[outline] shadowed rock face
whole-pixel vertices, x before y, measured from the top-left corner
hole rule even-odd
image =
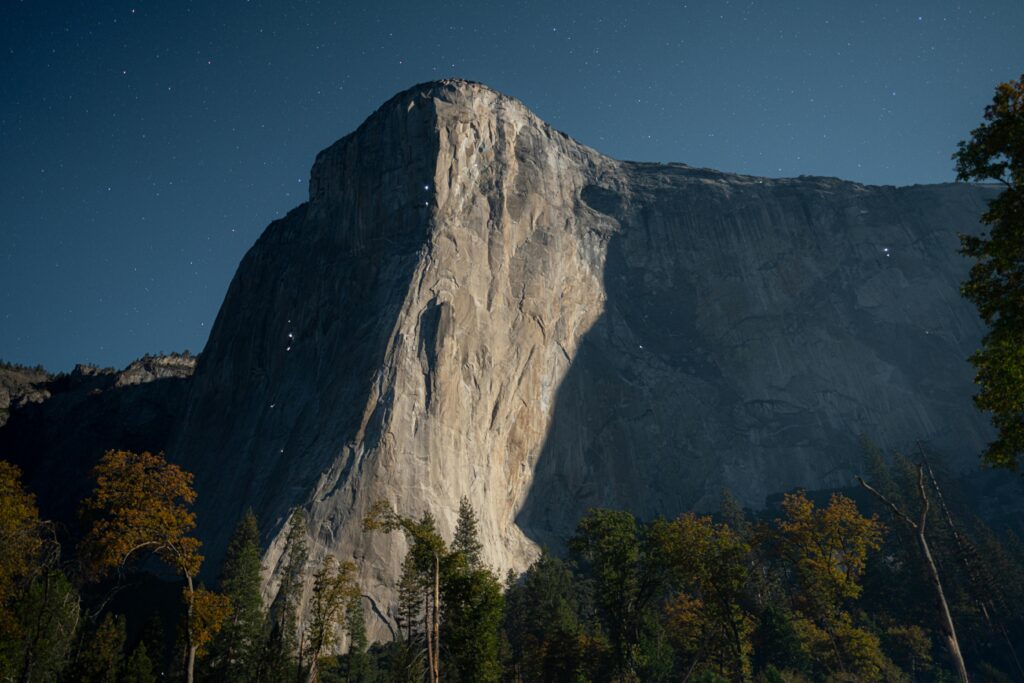
[[[405,515],[432,511],[449,538],[461,495],[478,508],[486,559],[498,569],[525,567],[543,542],[558,547],[587,506],[620,506],[648,516],[710,505],[726,485],[744,502],[757,507],[771,491],[845,484],[859,461],[861,434],[888,448],[928,438],[962,463],[971,461],[988,436],[985,421],[970,405],[971,373],[964,359],[979,341],[981,324],[956,291],[967,267],[957,252],[956,231],[974,228],[990,192],[971,186],[870,187],[828,178],[769,180],[672,165],[628,163],[607,158],[547,126],[518,102],[472,82],[446,81],[419,85],[394,97],[356,131],[320,153],[313,167],[309,201],[269,227],[240,264],[198,366],[170,454],[198,474],[200,532],[215,567],[235,520],[252,505],[268,534],[267,568],[276,571],[288,510],[300,504],[310,515],[314,564],[327,552],[355,560],[383,630],[405,544],[401,537],[363,534],[360,520],[374,500],[389,499]]]
[[[9,406],[10,418],[0,426],[0,458],[13,462],[22,470],[24,482],[35,495],[43,518],[53,520],[70,531],[72,540],[78,530],[78,507],[93,485],[91,470],[104,452],[113,449],[160,452],[165,449],[187,400],[189,383],[196,360],[186,355],[148,356],[135,361],[122,371],[80,364],[69,374],[52,375],[42,370],[12,366],[0,367],[0,416]]]

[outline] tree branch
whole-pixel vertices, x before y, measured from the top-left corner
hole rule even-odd
[[[881,493],[865,482],[860,476],[855,476],[856,479],[862,487],[871,493],[883,503],[892,510],[892,512],[902,519],[912,528],[918,530],[918,524],[914,522],[911,518],[901,511],[894,503],[889,500]]]

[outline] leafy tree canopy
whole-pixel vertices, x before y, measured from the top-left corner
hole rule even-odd
[[[999,84],[993,101],[984,112],[985,122],[972,132],[970,140],[961,142],[955,157],[958,181],[996,181],[1004,186],[1002,193],[991,202],[982,220],[990,229],[984,236],[961,235],[962,253],[975,260],[968,279],[962,286],[962,294],[974,303],[989,329],[980,349],[970,358],[977,371],[975,381],[981,388],[974,401],[980,409],[991,413],[997,436],[981,457],[986,464],[1017,470],[1024,452],[1024,78]]]

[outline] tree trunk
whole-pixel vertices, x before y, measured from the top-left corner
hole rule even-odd
[[[439,674],[440,643],[439,622],[440,586],[440,579],[439,556],[435,553],[434,557],[435,561],[434,576],[434,595],[433,618],[434,643],[435,653],[433,659],[433,666],[432,677],[433,683],[439,683],[440,679]]]
[[[969,678],[956,634],[954,625],[938,572],[925,535],[929,503],[924,484],[924,465],[918,464],[918,490],[922,505],[919,521],[915,522],[893,503],[859,477],[856,478],[862,486],[885,504],[916,533],[916,538],[929,570],[929,577],[934,588],[942,619],[941,627],[946,644],[957,671],[961,683],[969,683]]]
[[[431,683],[434,683],[434,661],[432,620],[431,603],[431,598],[429,595],[425,597],[424,612],[424,628],[427,651],[428,671]]]
[[[958,675],[963,683],[968,683],[969,679],[959,645],[950,611],[946,600],[937,569],[924,534],[924,525],[918,526],[917,535],[918,543],[929,569],[929,575],[938,599],[943,622],[942,627],[944,639],[956,666]]]
[[[185,573],[188,595],[186,617],[187,657],[186,662],[186,679],[187,683],[194,683],[194,667],[196,652],[196,648],[193,641],[192,626],[192,619],[194,599],[194,589],[192,575]]]

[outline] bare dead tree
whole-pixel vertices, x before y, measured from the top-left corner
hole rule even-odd
[[[1001,634],[1022,680],[1024,680],[1024,670],[1013,643],[1003,621],[998,614],[1000,604],[997,604],[995,593],[991,591],[993,584],[990,573],[981,560],[976,565],[973,561],[977,554],[974,545],[964,538],[959,532],[939,486],[937,478],[925,454],[921,442],[917,440],[916,445],[923,465],[927,472],[941,511],[950,530],[960,559],[976,594],[975,598],[987,625]],[[989,591],[986,597],[985,590]]]
[[[917,542],[928,567],[930,579],[936,595],[941,615],[941,628],[947,647],[956,667],[958,675],[962,683],[969,683],[969,679],[955,630],[953,621],[936,566],[925,535],[929,503],[924,480],[924,465],[918,465],[918,490],[922,503],[919,519],[915,521],[881,493],[858,476],[857,480],[861,486],[890,508],[892,512],[915,532]]]

